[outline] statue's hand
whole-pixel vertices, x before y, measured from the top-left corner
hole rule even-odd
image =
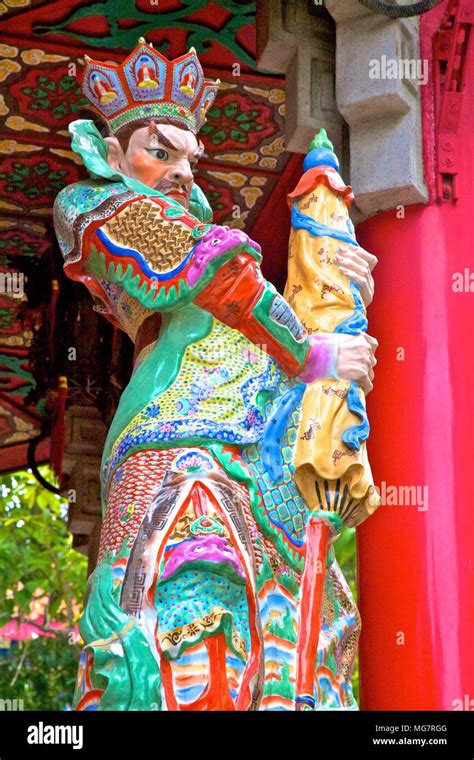
[[[310,350],[300,377],[304,382],[309,383],[319,379],[341,379],[355,381],[360,385],[366,394],[373,389],[374,368],[376,363],[375,354],[378,344],[376,339],[364,333],[349,335],[341,333],[333,333],[331,334],[314,334],[310,336]]]
[[[378,345],[378,341],[365,333],[360,333],[356,335],[339,334],[330,336],[338,340],[337,368],[338,374],[341,379],[352,380],[357,382],[367,395],[372,390],[373,386],[374,371],[373,368],[377,362],[374,355]]]
[[[341,272],[351,280],[359,285],[362,299],[366,307],[371,303],[374,295],[374,281],[371,272],[376,265],[378,260],[375,256],[361,247],[349,245],[340,248],[336,254],[335,259]]]

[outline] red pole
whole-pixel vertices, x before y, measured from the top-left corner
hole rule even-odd
[[[297,646],[296,710],[310,709],[314,708],[314,683],[317,652],[321,623],[321,613],[327,557],[331,533],[331,529],[328,522],[318,517],[310,516],[306,528],[306,548],[305,565],[301,583],[301,600],[299,618]]]
[[[457,179],[458,202],[406,208],[404,219],[395,211],[376,216],[358,227],[359,243],[378,255],[380,264],[375,271],[377,294],[369,313],[371,331],[380,341],[375,389],[368,399],[368,412],[373,426],[368,448],[375,481],[387,503],[358,530],[360,605],[363,623],[360,653],[361,707],[368,710],[474,709],[474,647],[471,639],[474,628],[474,506],[474,468],[472,464],[472,428],[474,417],[473,375],[474,287],[473,241],[474,197],[474,103],[471,80],[466,94],[458,134],[459,168]],[[471,46],[469,65],[473,64],[474,51]]]

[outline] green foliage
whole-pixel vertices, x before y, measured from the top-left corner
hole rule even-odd
[[[71,707],[81,645],[73,643],[69,644],[67,639],[61,636],[54,639],[44,637],[12,645],[5,656],[0,657],[0,699],[23,700],[24,710],[64,710]]]
[[[334,545],[337,560],[351,589],[354,598],[357,599],[356,576],[356,532],[355,528],[345,528],[337,540]]]
[[[72,538],[66,527],[67,503],[58,496],[44,489],[28,471],[0,476],[0,622],[0,626],[5,625],[13,616],[21,622],[31,615],[31,603],[40,600],[44,603],[44,627],[47,631],[51,621],[64,623],[66,630],[54,638],[42,637],[13,645],[0,660],[0,699],[25,699],[25,709],[62,709],[72,697],[79,653],[79,647],[71,632],[77,622],[86,581],[87,560],[72,548]],[[52,472],[45,466],[41,471],[46,480],[52,480]]]
[[[348,582],[355,600],[357,601],[356,557],[357,556],[356,543],[356,528],[345,528],[337,540],[334,545],[336,556],[339,564],[345,577]],[[352,682],[353,690],[355,699],[359,702],[359,658],[357,654],[356,658]]]

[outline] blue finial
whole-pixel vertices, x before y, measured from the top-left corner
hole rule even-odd
[[[333,146],[327,135],[326,130],[322,128],[316,136],[312,140],[309,151],[304,160],[303,165],[303,170],[306,171],[317,166],[325,165],[330,166],[339,172],[339,162],[337,157],[333,150]]]

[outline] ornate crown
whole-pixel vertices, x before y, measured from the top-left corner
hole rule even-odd
[[[111,132],[116,132],[125,125],[150,117],[184,126],[196,134],[204,122],[208,111],[221,82],[206,80],[194,48],[184,55],[170,61],[158,52],[141,37],[136,47],[121,64],[104,63],[85,56],[85,65],[81,83],[84,94],[96,110],[107,122]]]

